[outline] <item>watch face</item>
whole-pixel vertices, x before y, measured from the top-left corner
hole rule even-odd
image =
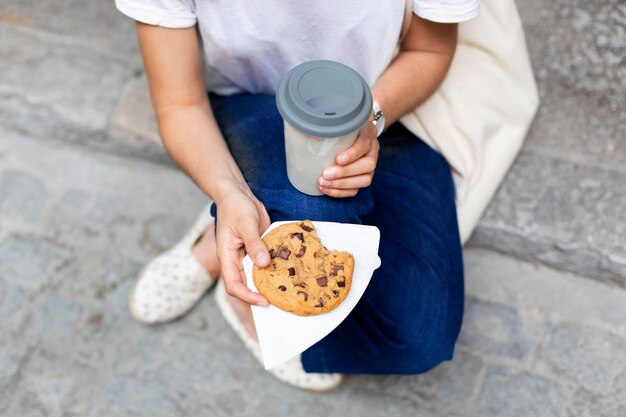
[[[379,104],[374,100],[373,103],[374,118],[373,122],[377,129],[377,136],[378,138],[383,131],[385,126],[385,119],[384,114],[381,109]]]
[[[380,112],[376,114],[373,122],[377,129],[377,137],[379,137],[383,131],[385,122],[383,113],[381,112]]]

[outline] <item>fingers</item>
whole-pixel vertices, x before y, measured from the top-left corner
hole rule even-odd
[[[221,254],[220,259],[222,270],[222,277],[226,290],[228,294],[241,300],[247,303],[262,306],[268,306],[269,302],[261,295],[250,290],[245,284],[245,276],[241,267],[241,258],[232,255],[233,251],[226,251]]]
[[[357,138],[353,145],[348,149],[339,153],[336,157],[336,163],[339,165],[346,165],[355,162],[364,155],[367,154],[375,143],[377,144],[376,135],[377,131],[375,126],[371,123],[366,123],[366,125],[361,129]]]
[[[333,189],[343,189],[341,190],[355,189],[367,187],[372,183],[373,173],[368,173],[366,174],[358,175],[339,179],[331,181],[320,179],[319,186],[320,184],[320,190],[326,193],[326,191]]]
[[[326,189],[320,188],[321,191],[325,194],[331,197],[338,198],[345,198],[354,197],[357,193],[359,189],[357,188],[348,189],[344,190],[345,189]]]
[[[260,234],[261,225],[254,222],[247,221],[239,224],[237,228],[240,236],[243,241],[246,251],[255,264],[261,267],[269,266],[270,260],[269,251],[261,239]]]
[[[328,188],[333,188],[331,184],[335,180],[348,177],[356,176],[364,174],[373,173],[376,167],[377,159],[377,151],[375,155],[369,154],[348,165],[342,166],[335,166],[327,168],[323,171],[320,181],[320,185],[330,187]]]
[[[260,216],[260,221],[259,234],[263,234],[267,229],[270,226],[271,222],[269,215],[263,203],[259,200],[257,200],[258,211]]]

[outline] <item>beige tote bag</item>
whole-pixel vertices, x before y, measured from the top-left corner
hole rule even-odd
[[[518,153],[526,136],[539,104],[538,94],[528,54],[520,18],[513,0],[481,0],[481,11],[479,16],[470,21],[459,24],[459,37],[457,50],[448,74],[440,87],[427,101],[399,120],[404,126],[444,156],[452,168],[457,192],[456,201],[461,240],[466,242]],[[408,28],[407,22],[411,18],[412,1],[408,1],[403,30]]]

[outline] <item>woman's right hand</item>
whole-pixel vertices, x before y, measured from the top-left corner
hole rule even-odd
[[[265,306],[269,305],[268,301],[261,295],[250,290],[247,286],[242,264],[242,260],[247,252],[256,265],[263,267],[269,265],[270,261],[269,251],[261,239],[261,234],[270,226],[270,219],[264,205],[248,190],[238,190],[228,193],[216,203],[219,216],[216,233],[217,253],[221,266],[222,278],[228,294],[250,304]]]

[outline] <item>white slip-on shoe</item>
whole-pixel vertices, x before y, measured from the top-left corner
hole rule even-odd
[[[207,290],[218,280],[211,276],[192,253],[192,248],[207,229],[213,222],[209,204],[202,211],[191,228],[183,238],[175,247],[160,255],[147,264],[140,273],[129,298],[130,311],[133,317],[138,321],[149,324],[164,323],[175,319],[185,314],[194,307]]]
[[[343,380],[343,375],[335,373],[307,373],[304,369],[301,362],[301,356],[299,355],[285,363],[266,371],[278,379],[290,385],[303,389],[311,391],[322,392],[330,391],[338,387]],[[263,366],[262,356],[259,344],[251,337],[239,319],[230,303],[222,280],[217,285],[215,296],[218,307],[226,321],[231,327],[247,348],[256,359]]]

